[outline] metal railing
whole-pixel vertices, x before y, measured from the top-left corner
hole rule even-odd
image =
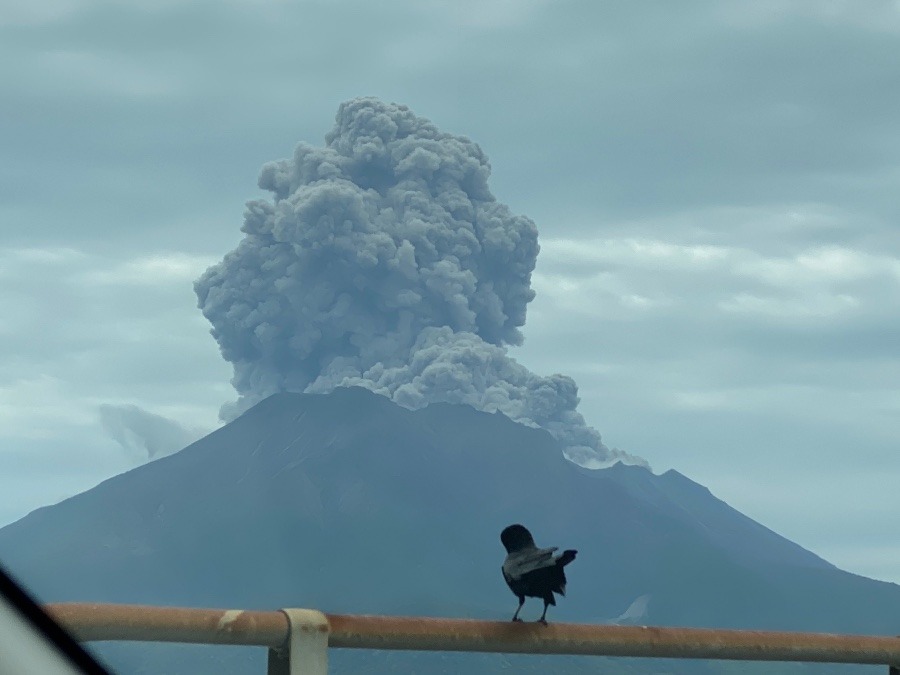
[[[836,663],[888,665],[890,675],[900,675],[900,638],[812,633],[717,630],[639,626],[522,623],[431,618],[326,614],[315,610],[295,609],[268,611],[201,609],[86,603],[59,603],[45,606],[48,613],[83,641],[142,641],[263,646],[269,648],[268,675],[326,675],[328,648],[549,654]]]

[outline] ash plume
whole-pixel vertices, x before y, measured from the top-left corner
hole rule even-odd
[[[521,344],[527,304],[535,297],[530,282],[539,249],[536,224],[496,201],[487,184],[491,168],[481,148],[466,137],[444,133],[405,107],[363,97],[342,104],[323,148],[300,143],[291,158],[264,164],[258,186],[272,193],[272,199],[248,202],[239,246],[195,281],[195,292],[224,358],[233,365],[238,401],[222,406],[221,417],[229,420],[270,394],[284,391],[325,393],[341,386],[363,386],[412,409],[434,402],[461,403],[548,430],[560,443],[569,458],[585,466],[603,466],[615,461],[646,464],[643,460],[606,447],[577,411],[577,386],[569,376],[537,376],[508,355],[505,346]]]

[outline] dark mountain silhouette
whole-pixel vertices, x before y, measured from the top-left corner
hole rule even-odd
[[[550,434],[463,406],[436,404],[412,412],[363,389],[350,388],[323,395],[281,394],[268,398],[231,423],[177,453],[132,470],[54,506],[42,508],[0,530],[0,559],[44,601],[98,601],[248,608],[311,607],[331,612],[408,614],[509,620],[510,596],[499,569],[505,554],[498,535],[508,523],[524,522],[540,542],[561,542],[579,552],[577,562],[567,568],[568,588],[550,620],[601,622],[622,616],[641,595],[641,622],[649,624],[889,634],[900,634],[900,587],[846,573],[729,507],[703,487],[672,470],[658,476],[640,467],[617,465],[607,470],[590,471],[565,461]],[[513,665],[516,672],[597,672],[597,659],[424,654],[332,652],[336,672],[492,672]],[[124,672],[263,672],[262,651],[235,648],[111,645],[100,650]],[[737,672],[734,665],[619,660],[613,672]],[[539,603],[524,606],[523,619],[537,619]],[[777,672],[770,663],[755,671],[744,665],[740,672]],[[792,666],[790,672],[812,672],[812,667]]]

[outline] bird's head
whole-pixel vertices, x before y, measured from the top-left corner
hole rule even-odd
[[[501,532],[500,539],[505,548],[508,553],[535,546],[534,540],[529,530],[520,524],[514,524],[507,527]]]

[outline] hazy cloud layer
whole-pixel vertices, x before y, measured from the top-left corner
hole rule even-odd
[[[388,104],[369,97],[342,103],[323,149],[300,143],[292,159],[268,163],[262,169],[258,185],[274,193],[274,202],[258,200],[248,203],[240,246],[195,282],[199,303],[225,358],[234,365],[233,384],[241,396],[235,405],[223,407],[223,416],[230,419],[263,398],[279,391],[326,392],[340,386],[365,386],[413,409],[435,402],[465,403],[489,412],[500,411],[517,421],[545,428],[558,439],[571,459],[593,467],[618,459],[643,462],[607,448],[576,410],[578,399],[575,381],[562,375],[539,377],[506,355],[505,345],[521,344],[527,304],[535,297],[529,283],[539,249],[535,224],[497,202],[486,185],[491,169],[481,149],[467,138],[444,133],[402,105]]]

